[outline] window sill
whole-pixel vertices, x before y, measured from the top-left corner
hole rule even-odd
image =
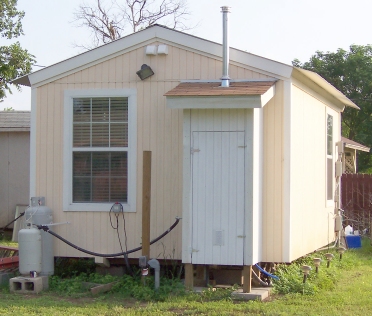
[[[81,212],[109,212],[111,208],[115,203],[74,203],[67,205],[64,209],[64,211]],[[135,208],[134,210],[128,203],[122,203],[124,212],[135,212]]]

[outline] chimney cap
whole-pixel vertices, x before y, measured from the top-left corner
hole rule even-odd
[[[220,12],[226,12],[230,13],[230,8],[232,7],[226,6],[222,6],[221,9],[222,11]]]

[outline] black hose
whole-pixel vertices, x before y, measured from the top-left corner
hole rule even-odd
[[[112,254],[102,254],[94,252],[81,248],[65,239],[61,236],[50,230],[48,226],[46,225],[36,225],[39,230],[43,230],[49,233],[55,237],[59,239],[68,245],[78,250],[91,255],[99,257],[115,257],[122,256],[125,254],[129,254],[137,251],[142,249],[142,246],[133,249],[125,252],[116,253]],[[180,218],[176,218],[176,220],[170,228],[159,236],[150,242],[150,246],[156,242],[165,236],[176,227],[179,222]]]
[[[0,231],[4,231],[5,229],[6,228],[10,225],[16,221],[25,214],[25,212],[21,212],[23,213],[20,213],[20,215],[5,226],[4,227],[0,229]]]

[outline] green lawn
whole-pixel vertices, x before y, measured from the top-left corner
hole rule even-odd
[[[8,288],[4,288],[0,293],[0,315],[354,315],[368,315],[372,313],[372,248],[368,240],[364,240],[362,249],[349,250],[343,256],[343,260],[340,262],[337,255],[328,270],[324,261],[317,276],[313,270],[306,286],[310,286],[318,280],[322,281],[313,295],[305,295],[301,293],[284,295],[276,294],[272,295],[268,301],[264,302],[253,301],[249,302],[233,302],[229,297],[229,292],[225,290],[215,292],[207,291],[201,294],[184,293],[177,287],[168,285],[168,291],[161,289],[163,295],[159,296],[162,301],[146,301],[146,296],[151,297],[150,288],[144,290],[134,284],[127,286],[136,288],[131,291],[131,298],[128,294],[129,289],[122,289],[114,293],[102,294],[93,298],[90,294],[65,291],[60,292],[56,289],[36,295],[10,294]],[[324,290],[321,285],[327,278],[338,281],[330,289]],[[299,272],[293,276],[302,282],[302,278]],[[178,296],[168,292],[173,289],[179,291]],[[134,299],[133,296],[141,299]]]

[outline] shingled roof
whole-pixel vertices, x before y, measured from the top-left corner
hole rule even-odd
[[[15,132],[30,131],[30,111],[0,111],[0,132]]]
[[[221,81],[217,82],[185,82],[181,83],[173,89],[164,94],[166,96],[224,96],[231,95],[261,95],[266,92],[267,92],[269,88],[275,84],[275,81],[261,81],[239,82],[231,82],[230,87],[221,87]]]

